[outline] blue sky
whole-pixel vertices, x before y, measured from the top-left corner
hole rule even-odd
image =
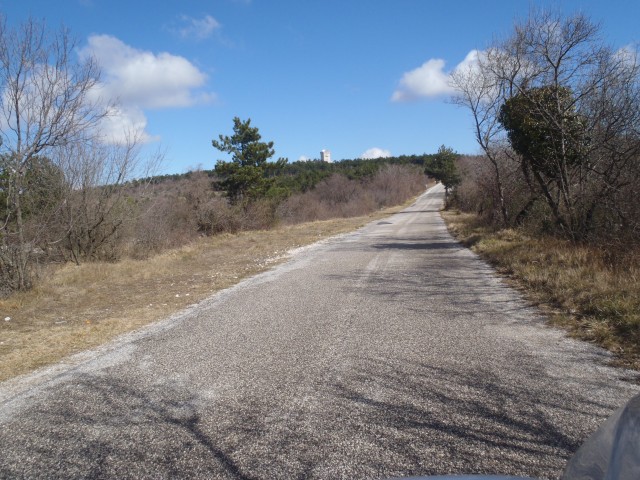
[[[593,1],[447,0],[155,0],[0,0],[0,10],[14,26],[30,15],[45,20],[50,27],[67,26],[78,40],[78,56],[94,54],[103,67],[101,95],[119,98],[119,114],[105,130],[127,125],[144,129],[148,150],[160,147],[167,152],[161,173],[179,173],[198,167],[209,169],[226,156],[211,147],[212,138],[231,133],[233,117],[250,118],[265,139],[274,141],[277,155],[293,161],[303,158],[319,158],[320,149],[330,149],[334,160],[356,158],[373,153],[394,155],[432,153],[443,143],[462,153],[477,153],[468,112],[450,103],[443,80],[472,50],[485,48],[496,37],[510,33],[515,18],[523,18],[533,6],[551,6],[569,14],[580,10],[602,25],[603,36],[615,49],[640,41],[640,0]]]

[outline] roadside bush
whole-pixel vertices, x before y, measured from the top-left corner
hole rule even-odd
[[[196,217],[197,230],[204,235],[212,235],[225,232],[234,233],[242,229],[242,222],[241,207],[230,205],[227,199],[222,197],[213,196],[206,201],[197,205],[194,212]]]
[[[272,228],[277,224],[279,220],[277,216],[277,201],[268,198],[264,198],[249,203],[243,208],[242,223],[242,230],[264,230]]]
[[[64,201],[55,201],[51,209],[36,210],[26,218],[24,229],[29,238],[40,238],[40,243],[27,246],[34,276],[38,267],[55,261],[116,261],[122,258],[145,259],[166,249],[178,247],[199,237],[250,230],[271,229],[279,223],[291,224],[310,221],[366,215],[380,208],[401,203],[424,190],[426,181],[420,165],[381,164],[371,168],[372,174],[349,177],[342,174],[331,174],[304,192],[291,195],[283,186],[275,194],[256,199],[233,203],[214,189],[215,177],[209,172],[194,172],[172,179],[155,182],[152,177],[142,180],[101,185],[99,180],[103,167],[108,169],[110,157],[100,156],[102,150],[87,150],[65,169],[72,174],[64,192]],[[0,295],[6,295],[18,287],[10,282],[17,276],[12,269],[21,256],[10,244],[0,249]]]
[[[196,219],[191,208],[184,197],[167,196],[161,197],[141,208],[142,211],[135,220],[133,218],[128,230],[130,236],[128,256],[139,259],[146,258],[165,249],[177,247],[194,239],[197,235]]]
[[[310,221],[365,215],[380,208],[401,203],[424,190],[426,183],[426,178],[419,167],[408,165],[388,165],[383,167],[370,179],[350,180],[345,175],[335,174],[320,182],[312,189],[300,194],[293,195],[283,202],[278,208],[278,214],[284,222],[289,224]]]
[[[419,167],[405,165],[405,166],[389,164],[381,167],[369,183],[368,188],[373,194],[374,201],[378,208],[401,204],[409,198],[421,192],[425,188],[426,180]]]
[[[507,222],[506,226],[515,226],[524,227],[531,231],[550,231],[554,224],[549,208],[539,195],[533,194],[520,166],[509,155],[509,151],[493,152],[493,163],[485,156],[463,156],[458,161],[458,169],[461,175],[461,182],[456,188],[450,205],[466,212],[477,214],[488,227],[499,228],[505,227],[505,213]],[[501,170],[501,190],[499,187],[495,172],[496,165]],[[500,194],[504,196],[501,201]]]

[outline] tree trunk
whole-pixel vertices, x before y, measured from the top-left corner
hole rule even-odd
[[[23,215],[21,201],[22,183],[20,173],[16,177],[16,183],[14,191],[14,205],[16,216],[16,231],[18,239],[16,258],[17,288],[20,290],[24,290],[30,287],[30,280],[28,270],[29,246],[25,241]]]

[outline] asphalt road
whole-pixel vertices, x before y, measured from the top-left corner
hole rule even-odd
[[[352,479],[451,473],[495,473],[557,478],[568,458],[601,421],[638,391],[631,372],[606,367],[607,354],[544,326],[542,318],[480,260],[450,238],[437,211],[442,201],[442,187],[434,188],[406,210],[355,232],[297,252],[289,262],[217,295],[175,317],[49,369],[0,385],[0,478],[348,478]]]

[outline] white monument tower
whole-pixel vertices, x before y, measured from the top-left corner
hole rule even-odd
[[[331,163],[331,154],[329,150],[322,149],[320,153],[321,154],[320,157],[321,161]]]

